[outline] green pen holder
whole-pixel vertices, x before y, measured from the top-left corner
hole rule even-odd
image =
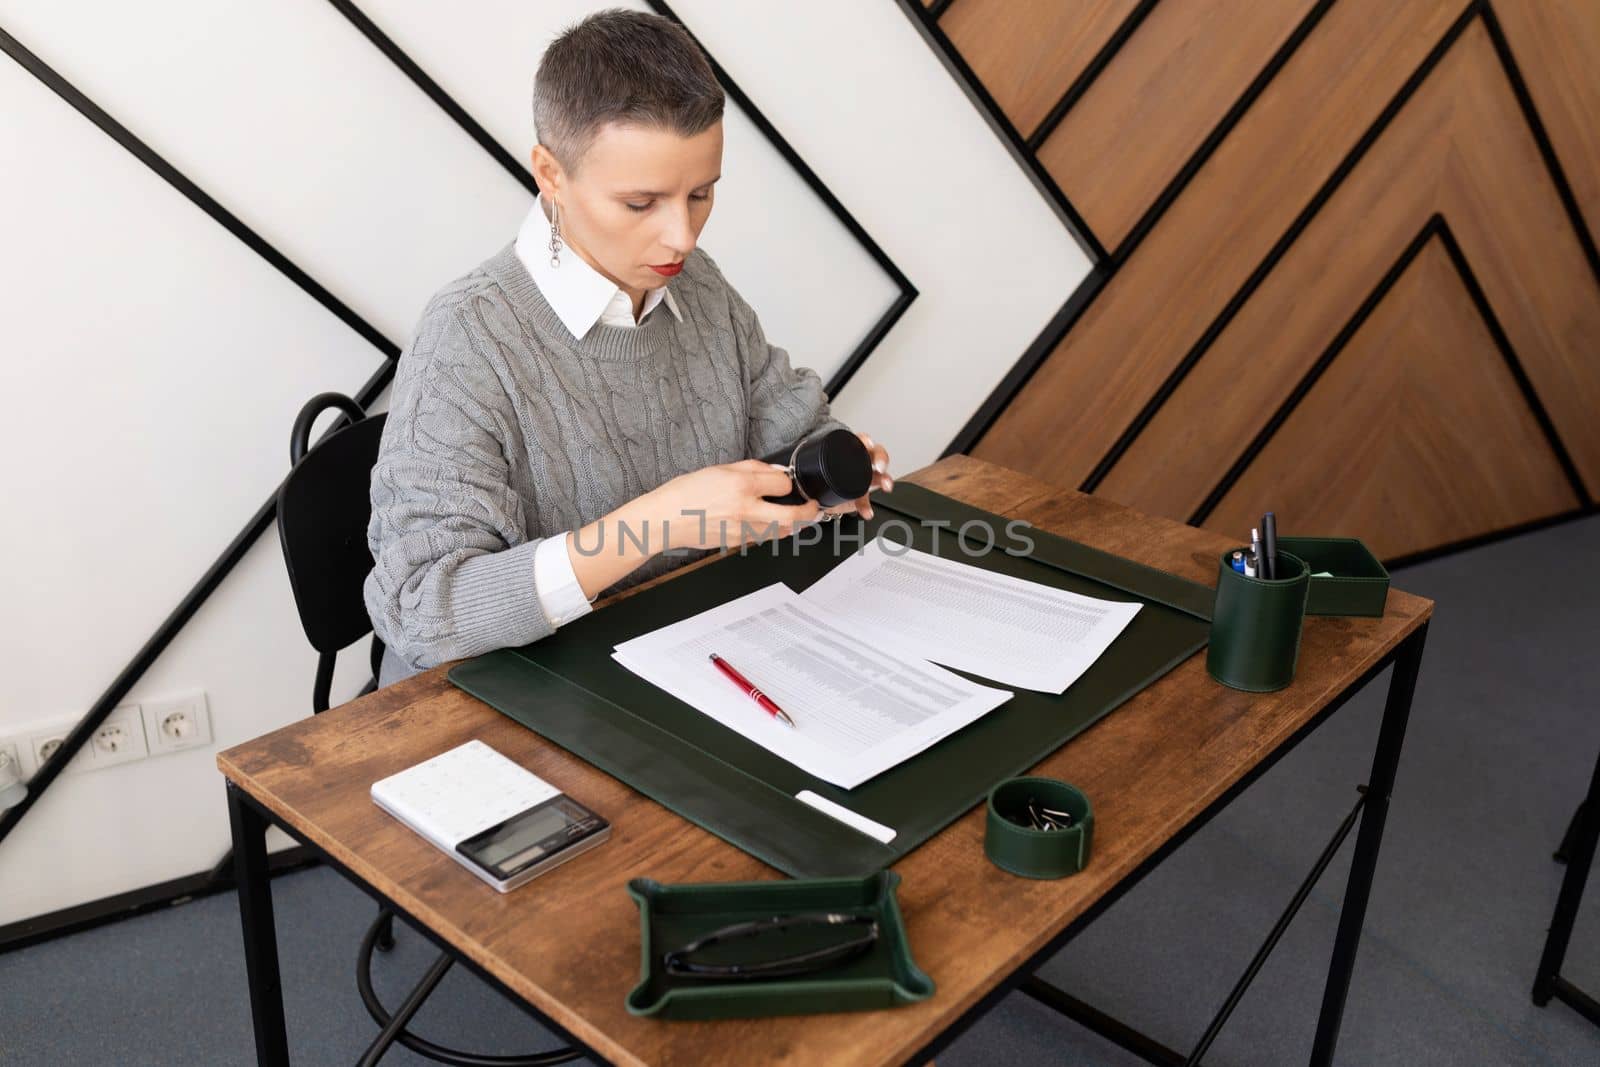
[[[1017,777],[999,782],[988,794],[984,851],[989,860],[1008,873],[1036,879],[1054,879],[1077,873],[1087,865],[1091,852],[1093,817],[1090,801],[1082,791],[1064,781],[1043,777]],[[1029,804],[1071,814],[1073,824],[1065,829],[1034,830],[1026,808]]]
[[[1222,554],[1206,663],[1210,677],[1231,688],[1257,693],[1276,691],[1293,682],[1310,582],[1310,570],[1305,561],[1279,548],[1277,554],[1279,572],[1289,576],[1271,580],[1249,577],[1231,568],[1231,551]]]

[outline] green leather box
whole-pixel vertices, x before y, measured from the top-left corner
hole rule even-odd
[[[1381,617],[1384,611],[1390,578],[1386,569],[1361,540],[1353,538],[1279,537],[1277,544],[1306,562],[1312,574],[1305,612],[1312,615],[1357,616]],[[1317,577],[1327,571],[1332,577]]]

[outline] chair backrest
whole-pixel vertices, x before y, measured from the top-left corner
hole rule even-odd
[[[331,676],[332,656],[372,630],[361,591],[374,562],[366,541],[370,513],[370,479],[387,415],[368,415],[351,399],[339,393],[322,393],[308,402],[298,415],[290,438],[291,471],[279,489],[277,504],[278,526],[290,583],[305,634],[324,661],[318,677],[319,711],[326,707],[324,674]],[[307,451],[311,427],[318,415],[336,406],[352,421]]]

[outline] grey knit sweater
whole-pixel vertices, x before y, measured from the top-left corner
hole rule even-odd
[[[685,472],[775,452],[812,432],[837,427],[817,373],[792,366],[785,350],[768,344],[756,316],[703,251],[695,250],[671,285],[683,322],[659,309],[634,329],[597,323],[580,341],[573,338],[510,246],[434,295],[400,359],[372,481],[368,540],[375,564],[363,587],[367,611],[388,649],[379,681],[383,686],[442,662],[533,642],[554,632],[535,590],[534,553],[540,539],[582,526]],[[675,551],[653,557],[605,593],[633,586],[707,553]]]

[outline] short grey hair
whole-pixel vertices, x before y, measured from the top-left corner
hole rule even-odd
[[[668,130],[687,137],[703,132],[723,117],[724,93],[704,53],[683,26],[666,17],[622,9],[598,11],[566,29],[550,44],[539,65],[534,82],[533,109],[537,137],[568,170],[574,170],[602,128],[610,121]]]

